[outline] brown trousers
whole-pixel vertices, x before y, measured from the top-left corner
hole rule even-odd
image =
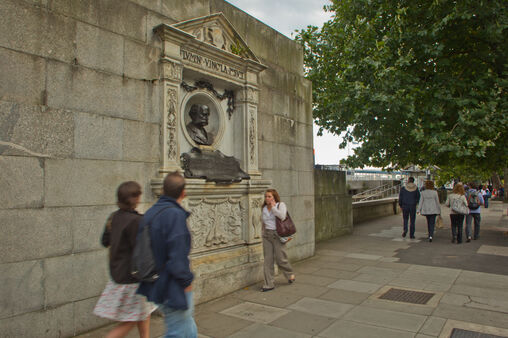
[[[288,260],[285,250],[285,244],[281,243],[275,230],[270,230],[264,229],[263,238],[264,271],[264,288],[274,288],[274,263],[277,263],[279,268],[284,274],[288,281],[293,273],[293,270]]]

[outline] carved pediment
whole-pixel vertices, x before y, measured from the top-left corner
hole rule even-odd
[[[218,13],[208,16],[197,18],[181,22],[171,25],[173,27],[193,35],[197,39],[213,46],[244,58],[259,62],[258,58],[254,54],[235,29],[222,13]]]

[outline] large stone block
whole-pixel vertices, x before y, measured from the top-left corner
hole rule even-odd
[[[108,216],[117,209],[115,206],[103,206],[101,207],[78,207],[72,208],[72,231],[73,253],[77,253],[102,249],[103,248],[100,242],[100,239],[104,230],[105,224]]]
[[[160,126],[161,122],[162,114],[161,110],[163,105],[161,104],[161,100],[162,100],[160,91],[163,86],[159,81],[155,81],[151,82],[145,82],[145,94],[146,98],[145,111],[145,117],[144,121],[146,122],[158,124]]]
[[[2,336],[7,338],[22,337],[52,338],[57,337],[69,337],[74,335],[73,308],[73,304],[66,304],[59,307],[33,312],[10,318],[0,319],[0,327],[2,330]]]
[[[76,334],[83,333],[92,329],[106,325],[112,321],[93,315],[93,310],[99,298],[100,297],[94,297],[92,298],[79,301],[73,303],[74,325],[74,333]]]
[[[273,145],[273,143],[265,141],[260,141],[258,142],[259,148],[259,162],[258,167],[261,169],[273,169],[274,167]]]
[[[125,51],[124,58],[125,62],[123,72],[125,76],[137,79],[142,79],[151,81],[158,79],[159,75],[158,73],[159,61],[161,50],[150,46],[146,44],[129,40],[125,40]]]
[[[287,144],[280,144],[274,143],[274,166],[276,169],[287,170],[291,168],[294,155],[291,151],[291,147]]]
[[[77,22],[76,45],[76,57],[78,63],[87,67],[122,75],[124,66],[124,37],[85,23]]]
[[[0,289],[0,297],[2,300],[0,303],[0,318],[5,318],[14,316],[23,313],[42,309],[44,305],[44,291],[42,286],[43,278],[42,261],[28,261],[22,262],[6,264],[0,264],[0,282],[2,286]],[[2,328],[2,335],[6,333]]]
[[[274,117],[275,124],[274,129],[275,132],[276,142],[284,144],[295,144],[296,134],[297,125],[295,120],[282,116],[276,115]]]
[[[142,197],[142,202],[152,197],[147,193],[151,191],[150,184],[150,179],[156,175],[157,171],[158,163],[150,164],[145,164],[141,162],[102,161],[96,160],[56,160],[51,159],[46,160],[45,191],[45,206],[80,206],[103,205],[114,205],[116,202],[116,190],[119,184],[125,181],[135,180],[142,186],[145,193]]]
[[[152,12],[148,12],[146,25],[147,27],[146,31],[147,33],[146,43],[151,46],[158,49],[162,49],[162,43],[159,37],[153,32],[153,28],[161,24],[165,24],[170,25],[177,22],[177,20],[164,16],[158,13]]]
[[[99,26],[112,31],[144,42],[146,38],[146,25],[147,9],[131,2],[111,0],[103,0],[98,2],[99,6]]]
[[[300,171],[307,171],[312,172],[314,164],[314,160],[313,149],[309,147],[294,147],[294,158],[293,169]]]
[[[163,0],[130,0],[133,2],[141,6],[156,12],[160,12],[161,8],[161,1]]]
[[[275,126],[274,117],[273,115],[263,114],[258,112],[258,139],[259,139],[264,141],[275,142],[277,136],[275,133],[276,131]]]
[[[44,96],[45,76],[45,61],[38,57],[16,52],[2,48],[0,48],[0,74],[2,74],[2,81],[0,81],[0,98],[3,100],[31,104],[43,104],[45,95]]]
[[[75,113],[75,131],[74,136],[75,158],[104,159],[115,159],[117,160],[122,158],[123,136],[123,127],[124,121],[120,119],[107,117],[93,114],[79,113]]]
[[[162,6],[161,10],[162,14],[173,19],[177,21],[182,21],[199,17],[206,16],[211,14],[208,0],[188,0],[184,2],[177,0],[162,0]]]
[[[301,195],[305,195],[309,196],[310,195],[314,196],[314,176],[312,172],[310,171],[300,171],[297,173],[298,177],[298,193]]]
[[[0,154],[5,155],[25,155],[57,157],[69,157],[73,152],[74,130],[74,121],[72,113],[60,110],[51,109],[41,106],[30,106],[9,102],[4,102],[0,101],[0,141],[8,143],[0,146]]]
[[[20,261],[40,258],[70,253],[72,249],[72,242],[71,225],[72,213],[70,209],[66,208],[46,208],[42,209],[22,209],[0,210],[0,217],[2,220],[2,235],[0,238],[0,262],[3,263]]]
[[[125,120],[123,126],[123,159],[127,160],[151,162],[159,162],[160,152],[160,147],[159,143],[160,135],[160,130],[159,125]]]
[[[2,14],[2,20],[0,20],[0,46],[32,54],[59,60],[66,62],[70,62],[74,57],[74,40],[76,32],[76,26],[75,22],[67,17],[55,14],[44,8],[32,6],[22,1],[12,0],[5,0],[0,2],[0,11]],[[3,81],[5,81],[4,73],[2,72]]]
[[[82,0],[78,1],[58,0],[53,0],[48,3],[48,7],[53,11],[78,20],[95,25],[99,25],[99,14],[101,10],[99,5],[102,0]]]
[[[295,145],[302,147],[311,148],[312,150],[313,146],[313,126],[311,122],[311,124],[301,123],[297,123],[296,130],[295,141]]]
[[[82,253],[52,258],[44,260],[45,288],[46,306],[55,306],[72,301],[82,300],[100,295],[104,288],[109,278],[108,259],[108,250],[101,250],[87,253]]]
[[[59,63],[51,62],[48,65],[47,99],[49,107],[68,109],[84,112],[90,112],[110,116],[125,118],[133,120],[140,120],[144,119],[145,107],[145,86],[144,81],[129,79],[118,76],[95,71],[74,65],[67,65]]]
[[[43,191],[44,185],[43,168],[40,161],[36,158],[11,156],[0,156],[0,192],[0,209],[19,208],[33,208],[42,207],[43,201]]]

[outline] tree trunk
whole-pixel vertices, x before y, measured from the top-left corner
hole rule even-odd
[[[497,191],[501,188],[501,181],[499,176],[497,172],[496,172],[492,174],[492,178],[491,178],[493,186]],[[505,172],[506,174],[506,170],[505,168]]]

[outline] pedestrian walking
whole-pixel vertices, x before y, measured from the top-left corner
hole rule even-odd
[[[464,220],[465,216],[469,211],[466,200],[464,187],[461,183],[457,183],[454,187],[452,193],[448,197],[445,203],[446,206],[450,207],[451,233],[452,231],[452,243],[456,243],[458,244],[462,243],[463,225]]]
[[[110,215],[106,223],[101,241],[104,246],[109,248],[109,264],[111,279],[107,284],[96,305],[93,312],[98,316],[120,322],[121,323],[107,334],[106,338],[123,337],[132,329],[137,326],[141,338],[148,338],[150,329],[150,314],[156,309],[155,305],[146,301],[145,297],[136,294],[139,284],[131,275],[131,261],[139,223],[143,217],[135,209],[140,201],[141,189],[140,185],[133,181],[121,183],[117,190],[118,205],[119,209]]]
[[[420,197],[420,193],[417,187],[414,183],[414,177],[409,177],[406,185],[400,189],[398,202],[401,209],[403,213],[403,230],[402,237],[406,237],[408,230],[408,221],[410,221],[410,225],[409,229],[410,233],[410,238],[413,239],[415,238],[415,229],[416,207],[419,201]]]
[[[266,292],[274,289],[274,263],[276,263],[290,284],[295,281],[295,276],[292,268],[289,262],[285,248],[286,242],[282,242],[276,231],[276,217],[283,221],[287,215],[287,208],[284,202],[281,202],[278,192],[274,189],[268,189],[265,193],[265,200],[262,206],[261,221],[262,219],[262,237],[264,261],[264,284],[261,291]]]
[[[194,308],[192,287],[193,275],[190,269],[189,255],[191,248],[191,235],[187,226],[187,219],[190,214],[180,205],[186,196],[185,187],[185,181],[182,175],[176,171],[167,175],[163,181],[163,193],[155,204],[146,212],[138,233],[141,234],[144,226],[150,221],[150,234],[154,258],[159,277],[155,282],[141,282],[138,293],[147,297],[149,301],[156,303],[163,314],[166,328],[164,337],[193,338],[197,337],[197,328],[193,316]]]
[[[437,191],[434,188],[434,182],[428,179],[425,183],[425,190],[421,192],[421,196],[420,198],[417,212],[422,215],[426,217],[428,230],[428,241],[431,242],[433,241],[435,225],[436,216],[441,214],[441,210]]]
[[[470,211],[470,212],[466,217],[466,230],[467,242],[470,242],[472,237],[475,240],[479,239],[480,228],[481,216],[481,207],[484,203],[483,197],[480,192],[476,189],[477,187],[475,182],[469,184],[470,188],[466,193],[466,197]],[[472,223],[474,219],[474,232],[472,232]]]

